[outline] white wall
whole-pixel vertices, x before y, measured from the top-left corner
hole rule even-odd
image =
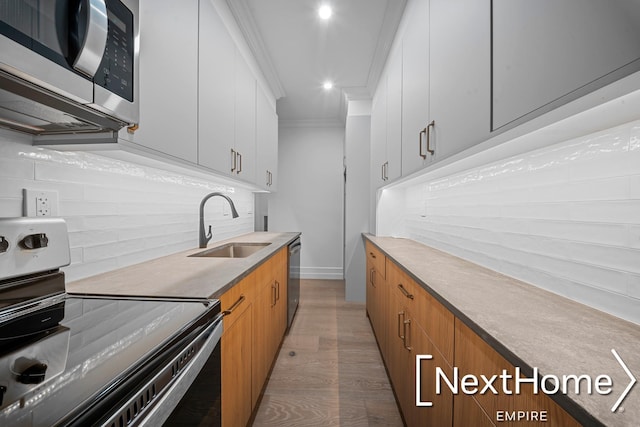
[[[404,229],[400,234],[612,314],[640,324],[640,120],[497,161],[491,162],[457,173],[398,189],[395,200],[407,200],[401,209]]]
[[[345,186],[345,297],[347,301],[357,301],[364,302],[366,298],[366,258],[362,233],[370,230],[369,218],[370,208],[370,178],[369,174],[370,150],[371,103],[367,102],[368,109],[357,109],[363,101],[350,101],[346,120],[345,147],[345,158],[347,170],[347,178]]]
[[[198,211],[201,198],[213,190],[228,193],[235,203],[241,217],[232,220],[226,201],[218,197],[210,198],[205,210],[206,224],[212,224],[213,238],[210,243],[254,231],[253,193],[221,179],[197,177],[190,174],[164,170],[108,158],[85,152],[61,152],[30,146],[30,138],[0,129],[0,217],[22,217],[22,189],[56,190],[59,198],[59,215],[66,220],[70,239],[72,264],[64,269],[68,282],[198,246]]]
[[[284,127],[279,128],[278,189],[276,193],[269,195],[269,231],[302,231],[301,278],[335,279],[343,279],[343,153],[344,129],[340,127]]]

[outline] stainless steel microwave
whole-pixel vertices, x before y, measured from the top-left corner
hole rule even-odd
[[[47,135],[115,131],[138,122],[139,113],[138,90],[138,49],[139,43],[138,0],[2,0],[0,4],[0,126],[37,135]]]

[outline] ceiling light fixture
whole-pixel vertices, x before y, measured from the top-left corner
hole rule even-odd
[[[332,9],[329,5],[323,4],[318,10],[318,14],[320,18],[324,20],[328,20],[332,15]]]
[[[333,83],[330,81],[326,81],[325,83],[324,81],[323,88],[326,90],[331,90],[333,87]]]

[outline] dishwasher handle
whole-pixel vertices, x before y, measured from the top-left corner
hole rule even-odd
[[[299,238],[291,244],[289,246],[289,251],[290,255],[296,254],[297,253],[301,251],[301,242]]]

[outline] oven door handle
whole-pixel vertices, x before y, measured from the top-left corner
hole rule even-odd
[[[222,315],[218,314],[214,319],[211,324],[204,329],[199,335],[184,348],[190,347],[191,343],[195,343],[204,339],[205,341],[197,354],[185,368],[180,371],[179,375],[173,378],[171,383],[157,398],[152,400],[153,404],[140,415],[144,415],[139,421],[135,419],[137,427],[141,426],[154,427],[163,424],[177,406],[192,384],[219,343],[222,335],[223,329]],[[118,414],[126,411],[138,398],[137,392],[133,398],[122,407]],[[162,371],[142,388],[145,389],[155,382],[158,377],[162,375]],[[174,366],[182,355],[178,355],[166,366]],[[106,424],[110,425],[116,416],[110,418]]]

